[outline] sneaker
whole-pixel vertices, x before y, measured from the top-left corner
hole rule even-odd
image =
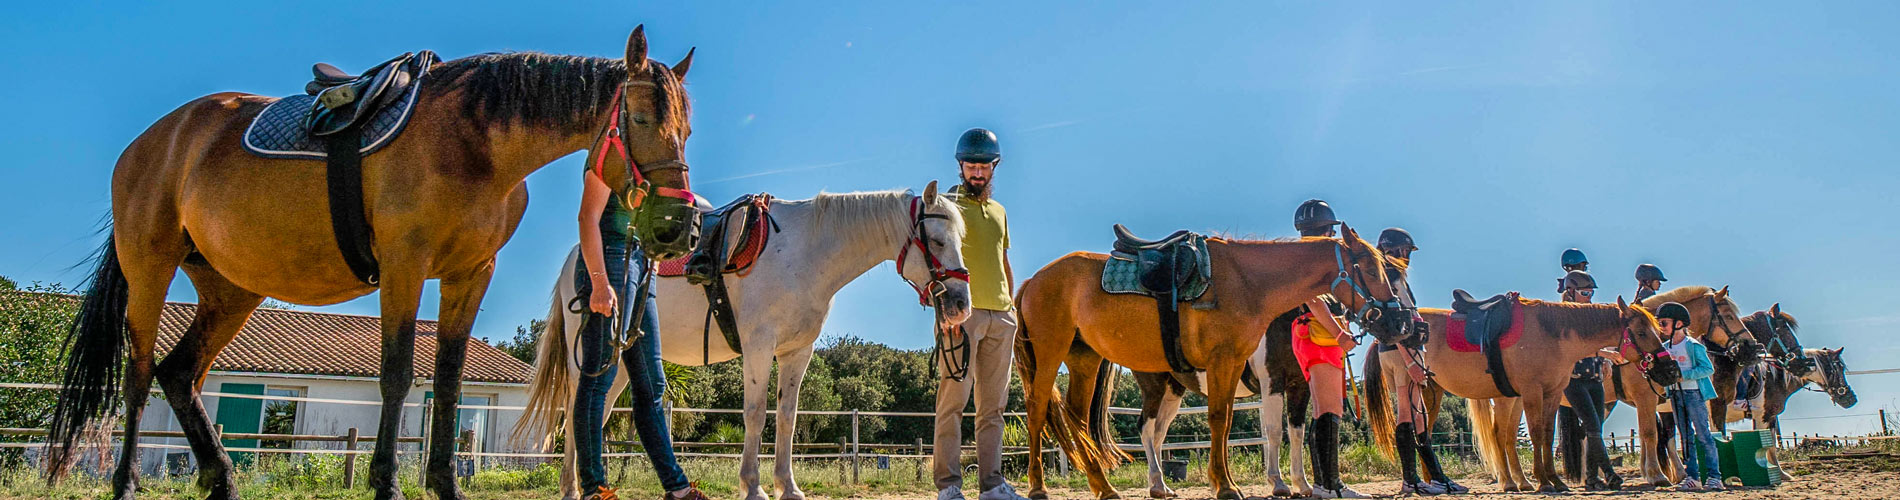
[[[588,493],[583,500],[617,500],[616,490],[603,485],[597,487],[596,491]]]
[[[697,487],[697,482],[690,483],[687,489],[677,492],[664,493],[660,500],[710,500],[709,497],[702,492]]]
[[[1435,483],[1441,487],[1449,494],[1462,494],[1469,493],[1470,489],[1455,482],[1448,479],[1444,481],[1436,481]]]
[[[1029,500],[1020,495],[1006,482],[995,487],[980,493],[977,500]]]
[[[1347,485],[1335,490],[1316,485],[1314,488],[1314,497],[1329,499],[1334,498],[1355,499],[1370,498],[1353,490]]]
[[[1685,478],[1676,486],[1677,491],[1690,492],[1701,491],[1702,489],[1701,483],[1692,478]]]
[[[1416,483],[1402,484],[1400,495],[1411,494],[1416,494],[1426,496],[1431,496],[1444,494],[1448,492],[1440,485],[1430,482],[1420,482]]]
[[[1708,478],[1704,484],[1704,489],[1708,491],[1723,491],[1726,489],[1723,481],[1719,478]]]
[[[938,500],[964,500],[965,498],[959,486],[952,486],[941,489],[937,497]]]

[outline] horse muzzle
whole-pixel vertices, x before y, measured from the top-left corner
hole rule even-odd
[[[1744,366],[1752,365],[1761,362],[1761,354],[1765,352],[1763,346],[1757,341],[1745,339],[1737,339],[1733,351],[1733,359],[1740,361],[1745,361]]]
[[[1670,386],[1681,382],[1681,373],[1680,366],[1665,355],[1656,355],[1646,372],[1647,378],[1653,383],[1664,386]]]
[[[1830,396],[1833,402],[1838,406],[1844,409],[1851,408],[1857,404],[1857,397],[1850,389],[1837,393],[1830,392]]]
[[[635,217],[635,231],[649,257],[659,260],[670,260],[686,255],[696,247],[700,239],[699,212],[690,200],[664,196],[649,196],[640,206]]]

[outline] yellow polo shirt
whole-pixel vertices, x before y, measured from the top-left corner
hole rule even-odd
[[[970,275],[970,288],[972,308],[997,311],[1009,311],[1012,306],[1011,294],[1012,286],[1005,272],[1004,251],[1010,247],[1004,207],[992,198],[978,203],[973,197],[961,196],[956,199],[964,221],[966,231],[961,250],[964,264]]]

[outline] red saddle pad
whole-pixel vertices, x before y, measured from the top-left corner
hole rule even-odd
[[[758,216],[753,218],[750,222],[751,227],[744,231],[745,239],[729,256],[723,268],[724,273],[736,274],[741,277],[748,275],[753,265],[765,249],[768,234],[772,229],[770,220],[762,210]],[[693,254],[689,254],[675,259],[658,262],[655,269],[660,277],[678,277],[686,275],[686,267]],[[743,207],[735,207],[731,213],[743,213]],[[769,203],[769,196],[762,196],[759,203]]]
[[[1455,352],[1481,352],[1481,347],[1471,343],[1467,340],[1465,334],[1466,330],[1465,321],[1458,319],[1451,319],[1447,323],[1445,335],[1448,346]],[[1524,308],[1523,304],[1518,304],[1513,309],[1512,326],[1504,334],[1500,340],[1500,348],[1510,348],[1521,338],[1524,323],[1523,312]]]

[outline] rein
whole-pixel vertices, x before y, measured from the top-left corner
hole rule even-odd
[[[1359,283],[1366,281],[1363,275],[1363,268],[1355,262],[1362,254],[1353,251],[1353,263],[1348,267],[1344,240],[1334,248],[1337,271],[1334,280],[1329,284],[1328,291],[1337,290],[1342,282],[1348,285],[1348,289],[1356,296],[1360,298],[1362,303],[1358,311],[1349,312],[1349,317],[1356,316],[1362,324],[1380,321],[1385,309],[1407,310],[1395,293],[1392,300],[1386,301],[1376,300],[1364,286]],[[1360,333],[1355,340],[1368,334]]]
[[[613,354],[600,362],[599,368],[589,368],[581,359],[583,349],[574,349],[573,361],[586,377],[598,377],[610,370],[617,364],[619,354],[631,346],[639,338],[628,325],[638,325],[645,312],[645,307],[638,307],[631,311],[616,310],[614,314],[608,315],[609,327],[608,335],[603,335],[601,341],[603,349],[611,345]],[[654,271],[651,260],[648,260],[642,272],[634,297],[644,298],[649,293]],[[582,330],[586,328],[585,322],[590,317],[585,295],[578,294],[567,302],[566,306],[570,312],[583,315]],[[625,266],[630,269],[633,252],[629,251],[625,258]]]
[[[1627,326],[1623,331],[1620,348],[1627,348],[1641,354],[1637,362],[1640,376],[1647,382],[1646,387],[1661,400],[1665,395],[1655,387],[1659,385],[1650,377],[1650,369],[1655,366],[1657,358],[1666,357],[1667,347],[1662,347],[1654,351],[1647,351],[1636,345],[1633,340],[1633,334]]]
[[[627,114],[622,97],[628,85],[656,85],[650,82],[627,82],[617,87],[613,99],[614,105],[607,125],[597,148],[603,153],[596,155],[592,169],[604,181],[605,150],[615,151],[628,166],[634,195],[629,198],[630,206],[640,206],[649,191],[655,195],[683,200],[686,205],[693,205],[696,196],[688,190],[659,186],[651,186],[644,174],[653,170],[678,169],[684,179],[689,169],[684,161],[677,159],[642,165],[632,159],[627,147],[626,130],[620,126],[623,116]]]
[[[914,197],[910,200],[909,213],[911,221],[906,242],[900,247],[896,262],[899,277],[919,294],[919,304],[935,310],[937,319],[941,319],[943,295],[948,290],[944,283],[951,279],[961,279],[967,283],[970,278],[966,268],[947,268],[928,246],[923,223],[929,219],[950,220],[949,216],[929,213],[922,208],[922,197]],[[947,328],[942,326],[942,321],[933,321],[933,338],[936,344],[932,356],[943,371],[942,375],[960,382],[968,375],[971,346],[967,334],[962,331],[961,325]],[[921,254],[930,276],[928,281],[920,285],[903,276],[906,259],[913,247]]]

